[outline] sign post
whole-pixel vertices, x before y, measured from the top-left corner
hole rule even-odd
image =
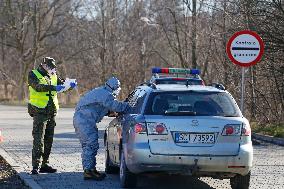
[[[256,63],[260,61],[264,52],[264,44],[260,36],[256,33],[252,31],[248,30],[244,30],[242,31],[236,32],[229,40],[227,44],[226,51],[229,58],[233,63],[237,65],[242,67],[241,91],[241,110],[243,114],[244,112],[244,102],[245,80],[245,68],[251,66],[255,65]]]

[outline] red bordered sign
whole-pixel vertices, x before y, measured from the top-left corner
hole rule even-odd
[[[264,44],[260,36],[256,33],[252,31],[247,30],[243,30],[243,31],[236,32],[228,41],[226,51],[229,58],[233,63],[243,67],[248,67],[254,65],[261,60],[262,56],[264,52]]]

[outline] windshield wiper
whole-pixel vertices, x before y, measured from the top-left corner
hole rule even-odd
[[[172,116],[170,115],[175,116],[195,116],[196,114],[196,112],[190,111],[177,111],[175,112],[167,111],[163,114],[168,115]]]

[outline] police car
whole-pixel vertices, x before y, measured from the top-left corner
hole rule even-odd
[[[149,83],[160,84],[172,84],[191,85],[204,85],[204,81],[201,78],[199,74],[200,74],[200,71],[197,69],[192,69],[172,68],[165,68],[155,67],[153,68],[152,69],[152,75],[153,75],[149,82]]]
[[[128,99],[129,104],[133,107],[129,112],[112,120],[106,130],[104,139],[105,143],[106,165],[106,172],[111,173],[115,172],[119,166],[121,186],[126,188],[136,186],[138,175],[157,172],[161,173],[187,175],[199,177],[211,177],[219,179],[229,179],[233,189],[240,188],[244,189],[249,188],[250,172],[252,167],[253,153],[251,138],[251,132],[249,122],[242,114],[234,99],[228,91],[218,85],[214,87],[201,85],[161,84],[155,84],[151,85],[142,85],[137,87],[134,91],[129,94]]]

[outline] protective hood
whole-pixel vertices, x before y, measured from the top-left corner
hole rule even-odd
[[[109,78],[105,84],[105,87],[109,90],[115,95],[113,96],[117,96],[119,94],[120,90],[120,82],[116,77],[113,77]]]

